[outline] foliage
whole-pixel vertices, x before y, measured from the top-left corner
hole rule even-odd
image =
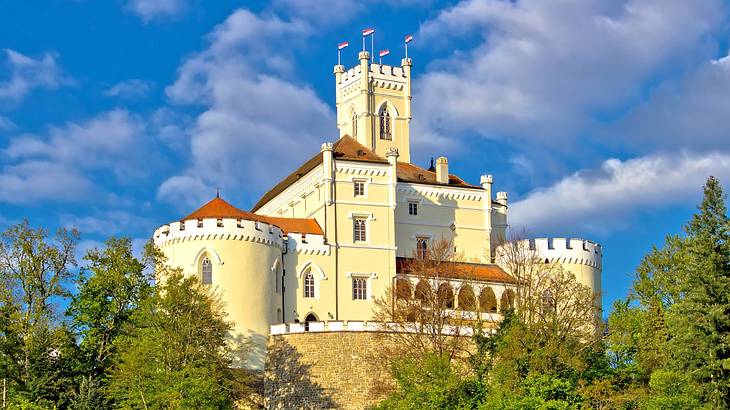
[[[224,320],[220,301],[193,277],[184,277],[180,272],[172,272],[155,288],[155,296],[144,301],[133,317],[134,328],[120,338],[117,348],[119,352],[110,375],[110,394],[119,406],[129,408],[231,408],[235,395],[234,376],[229,369],[230,361],[227,351],[226,337],[232,325]]]

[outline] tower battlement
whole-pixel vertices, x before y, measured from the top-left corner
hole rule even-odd
[[[600,244],[587,240],[575,238],[537,238],[521,241],[532,249],[536,250],[541,256],[546,258],[551,262],[557,262],[565,264],[580,264],[590,266],[599,269],[602,267],[602,248]]]
[[[230,218],[206,218],[195,220],[185,220],[164,225],[155,230],[153,238],[156,245],[163,246],[169,243],[200,239],[222,239],[247,241],[265,244],[283,249],[284,239],[283,233],[279,227],[264,222]]]

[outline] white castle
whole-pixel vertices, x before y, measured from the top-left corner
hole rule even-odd
[[[493,176],[482,175],[478,186],[449,173],[449,162],[442,156],[428,170],[410,162],[411,80],[412,59],[403,59],[400,67],[372,64],[368,51],[359,53],[359,64],[347,70],[341,65],[334,66],[337,120],[340,137],[336,142],[322,144],[321,150],[263,195],[250,212],[239,209],[217,197],[181,220],[160,226],[154,233],[154,241],[166,255],[170,264],[220,290],[229,316],[238,333],[252,337],[259,350],[249,366],[261,369],[268,335],[288,328],[285,323],[311,323],[313,327],[341,329],[372,318],[374,300],[392,286],[412,292],[418,286],[436,286],[437,282],[408,274],[403,268],[414,255],[426,254],[433,240],[451,240],[460,259],[455,274],[437,284],[452,296],[452,308],[488,313],[499,321],[501,312],[513,304],[516,280],[495,261],[495,252],[508,227],[508,195],[504,192],[492,193]],[[585,240],[556,238],[530,240],[529,245],[547,260],[559,262],[598,294],[601,288],[601,246]]]

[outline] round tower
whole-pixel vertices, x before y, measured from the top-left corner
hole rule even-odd
[[[233,338],[241,336],[249,340],[253,348],[248,362],[239,364],[249,368],[263,369],[266,347],[270,326],[280,320],[277,316],[281,313],[281,296],[277,297],[279,274],[282,269],[283,235],[280,227],[257,220],[256,215],[236,208],[217,197],[181,220],[161,226],[154,233],[154,242],[166,256],[170,266],[180,268],[185,275],[194,275],[203,283],[220,293],[229,320],[235,323]]]

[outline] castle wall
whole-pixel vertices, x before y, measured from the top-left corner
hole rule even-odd
[[[276,297],[276,282],[277,260],[281,263],[283,244],[282,234],[279,228],[267,224],[244,220],[228,219],[204,219],[200,228],[196,220],[172,223],[159,228],[154,235],[155,242],[167,257],[169,266],[181,268],[184,274],[201,277],[201,259],[206,256],[212,261],[212,287],[221,294],[228,320],[235,322],[234,337],[248,338],[254,347],[250,360],[243,366],[259,369],[263,368],[267,339],[270,325],[279,322],[277,316],[281,306],[280,299]]]
[[[443,238],[448,240],[453,239],[457,254],[463,254],[464,261],[490,263],[490,236],[489,221],[485,216],[485,202],[487,193],[482,190],[399,183],[397,188],[396,231],[397,257],[412,257],[416,248],[416,238],[425,236],[435,241]],[[408,201],[416,201],[418,205],[418,216],[408,215]]]

